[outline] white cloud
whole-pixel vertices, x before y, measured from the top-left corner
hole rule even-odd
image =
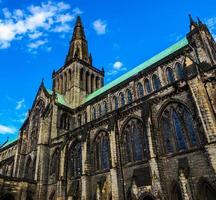
[[[34,42],[28,44],[28,47],[31,49],[36,49],[45,44],[49,41],[46,40],[38,40]]]
[[[0,124],[0,134],[13,134],[18,130],[16,128],[7,126]]]
[[[0,49],[7,48],[10,46],[12,41],[20,39],[25,39],[27,35],[31,39],[36,39],[42,36],[44,37],[49,33],[55,32],[58,33],[64,33],[70,31],[72,28],[71,23],[77,15],[83,13],[79,8],[75,8],[71,14],[71,8],[70,4],[67,4],[63,2],[56,3],[51,1],[43,2],[38,5],[32,5],[23,10],[19,9],[16,9],[10,12],[8,8],[2,8],[3,15],[3,19],[0,18]]]
[[[107,24],[103,21],[100,19],[96,20],[93,22],[93,27],[97,34],[101,35],[106,33]]]
[[[76,15],[80,15],[84,12],[79,9],[80,8],[75,8],[74,10],[73,8],[73,13]]]
[[[32,39],[36,39],[42,36],[44,34],[41,32],[35,32],[31,34],[29,34],[29,38]]]
[[[124,64],[120,61],[116,61],[113,65],[113,68],[119,70],[123,65]]]
[[[23,99],[21,100],[16,102],[16,110],[20,110],[21,108],[25,107],[25,100]]]
[[[112,64],[112,69],[107,72],[108,77],[109,76],[112,76],[118,74],[120,72],[125,71],[128,69],[125,67],[123,67],[123,63],[120,61],[116,61],[116,62]]]
[[[212,18],[207,19],[205,23],[206,23],[208,27],[212,32],[215,28],[216,30],[216,17],[212,17]]]

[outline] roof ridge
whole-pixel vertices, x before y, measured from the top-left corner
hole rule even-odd
[[[161,60],[169,55],[186,46],[187,44],[188,46],[188,41],[186,37],[185,37],[174,44],[164,50],[147,60],[143,63],[134,68],[133,68],[119,77],[112,81],[107,84],[101,88],[90,94],[86,97],[83,103],[85,103],[89,101],[99,95],[110,89],[115,86],[121,83],[139,72],[147,68]]]

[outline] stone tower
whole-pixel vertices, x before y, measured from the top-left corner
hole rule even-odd
[[[53,73],[53,90],[59,94],[63,95],[72,108],[79,106],[87,95],[93,92],[103,86],[104,71],[96,68],[92,65],[92,56],[88,52],[88,44],[85,35],[84,29],[81,20],[80,16],[78,16],[75,25],[74,30],[67,57],[64,66],[59,69],[58,71]]]

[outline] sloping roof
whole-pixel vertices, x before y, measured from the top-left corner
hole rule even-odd
[[[12,145],[17,143],[18,139],[18,136],[17,138],[10,140],[3,145],[0,149],[0,152],[6,149]]]
[[[131,77],[135,75],[141,71],[147,68],[161,60],[173,53],[186,46],[187,44],[188,46],[188,41],[186,37],[184,37],[184,38],[168,48],[151,58],[140,65],[136,67],[124,74],[118,78],[109,83],[108,84],[92,93],[85,98],[84,103],[88,102],[89,101],[103,93],[107,91],[113,87],[121,83]]]
[[[67,107],[71,107],[70,106],[66,101],[63,95],[60,94],[56,92],[57,98],[57,103],[58,103]],[[53,91],[48,89],[46,89],[46,90],[50,96],[53,94]]]

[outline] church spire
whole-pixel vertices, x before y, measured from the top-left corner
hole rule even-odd
[[[81,18],[82,17],[78,16],[76,21],[74,29],[73,36],[72,40],[81,39],[86,40],[84,30],[82,23]]]
[[[197,26],[198,28],[198,26],[197,22],[194,21],[191,15],[192,14],[189,14],[190,26],[190,30],[192,30],[196,28]]]
[[[82,23],[81,18],[79,15],[76,20],[76,21],[75,25],[72,39],[70,43],[70,46],[68,54],[66,59],[66,63],[70,62],[72,59],[77,58],[78,58],[90,64],[91,64],[89,58],[88,50],[88,46],[85,35],[84,29]]]

